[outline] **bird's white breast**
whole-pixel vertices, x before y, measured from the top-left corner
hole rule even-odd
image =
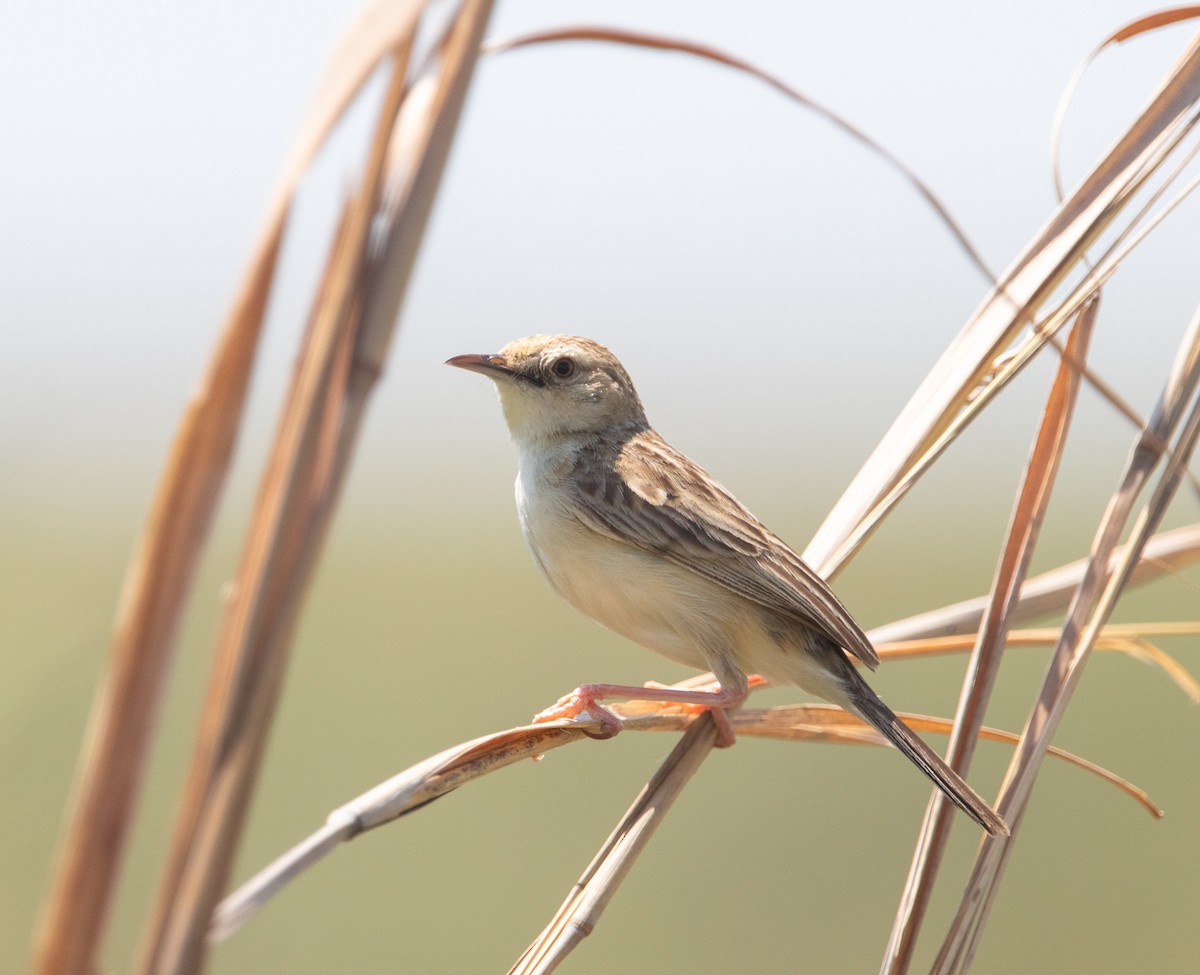
[[[569,458],[547,454],[531,457],[523,453],[516,485],[516,499],[523,533],[534,559],[553,588],[575,608],[622,635],[677,662],[704,669],[709,666],[697,638],[698,628],[712,625],[713,600],[704,598],[711,583],[658,557],[606,536],[586,526],[571,509],[577,503],[563,478],[569,467]]]

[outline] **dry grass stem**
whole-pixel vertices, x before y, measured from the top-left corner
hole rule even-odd
[[[804,551],[805,560],[824,575],[832,575],[865,540],[916,477],[948,445],[942,434],[966,408],[974,408],[980,386],[996,369],[996,362],[1084,254],[1188,131],[1189,118],[1200,95],[1200,50],[1194,42],[1185,57],[1166,79],[1148,107],[1020,255],[933,368]],[[988,386],[998,391],[1065,319],[1084,303],[1103,279],[1099,278],[1056,312],[1057,325],[1034,333],[1023,352]]]
[[[1098,55],[1109,47],[1162,28],[1200,17],[1200,7],[1184,6],[1160,11],[1135,19],[1113,32],[1096,46],[1077,67],[1061,95],[1051,127],[1050,153],[1054,186],[1057,199],[1061,201],[1064,196],[1060,162],[1061,156],[1060,147],[1066,116],[1083,77]]]
[[[553,971],[572,949],[590,934],[607,904],[682,790],[715,745],[716,730],[710,714],[706,714],[693,722],[624,816],[547,926],[510,969],[510,975],[543,975]]]
[[[143,971],[195,971],[200,965],[208,913],[223,884],[279,685],[292,621],[337,495],[365,397],[380,364],[391,324],[362,335],[357,327],[365,306],[373,324],[394,315],[434,194],[491,3],[467,2],[449,24],[432,73],[438,88],[406,159],[386,158],[392,127],[406,89],[407,54],[425,3],[373,3],[347,35],[296,143],[208,374],[182,422],[138,552],[131,566],[119,614],[110,671],[101,689],[85,752],[76,802],[35,950],[35,969],[46,974],[94,971],[154,716],[182,610],[233,447],[282,236],[296,185],[311,159],[367,77],[386,57],[392,59],[392,80],[364,181],[338,229],[272,459],[265,470],[258,508],[227,614],[193,768],[141,965]],[[389,210],[392,231],[384,252],[390,266],[371,265],[366,247],[386,174],[404,167],[408,177]]]
[[[409,91],[408,60],[422,6],[414,4],[388,23],[395,31],[388,45],[358,36],[367,45],[350,77],[360,82],[383,53],[390,52],[389,79],[361,186],[347,206],[318,296],[262,487],[222,631],[197,748],[160,893],[158,910],[150,925],[140,968],[146,973],[193,972],[201,965],[211,914],[227,879],[281,684],[293,622],[343,482],[368,391],[379,371],[403,292],[388,282],[389,273],[406,283],[410,268],[397,263],[384,267],[373,264],[369,246],[387,178],[401,162],[389,155],[393,132]],[[466,2],[448,27],[431,70],[437,94],[419,105],[407,166],[408,182],[391,215],[389,242],[404,236],[409,246],[380,248],[385,260],[412,260],[425,225],[490,9],[489,2]],[[362,330],[365,308],[373,309],[375,330]],[[354,63],[354,53],[343,48],[341,56]]]
[[[364,189],[346,208],[322,283],[262,486],[219,639],[213,677],[204,706],[196,750],[142,961],[144,972],[184,972],[198,970],[204,945],[196,930],[199,918],[207,929],[207,918],[225,882],[283,676],[292,619],[321,538],[336,488],[331,448],[338,435],[338,405],[343,401],[353,336],[351,317],[355,278],[374,207],[373,180],[378,181],[388,131],[377,133],[373,164],[364,176]],[[388,101],[380,117],[385,130],[391,124],[401,96],[410,35],[393,69]]]
[[[590,740],[588,733],[600,730],[599,722],[578,719],[513,728],[452,747],[401,772],[331,812],[322,827],[247,880],[215,908],[208,939],[216,944],[230,937],[286,885],[341,844],[373,828],[389,823],[476,779],[563,746]],[[885,739],[869,725],[835,706],[820,704],[796,704],[763,709],[741,709],[730,716],[738,737],[889,747]],[[626,731],[687,733],[699,716],[680,707],[641,701],[612,704]],[[1163,813],[1142,790],[1096,764],[1061,749],[1051,748],[1049,754],[1094,774],[1124,792],[1157,817]],[[945,719],[903,712],[900,716],[916,731],[949,735],[955,724]],[[1015,745],[1017,734],[985,727],[977,732],[980,739]]]
[[[975,633],[978,629],[989,599],[981,596],[873,628],[868,634],[875,645]],[[1130,584],[1143,584],[1176,572],[1200,560],[1200,522],[1154,535],[1147,544],[1132,573]],[[1089,565],[1089,559],[1082,559],[1035,576],[1024,583],[1019,600],[1012,610],[1014,623],[1064,610]],[[1114,555],[1108,568],[1109,574],[1117,569],[1117,559]]]
[[[1108,624],[1099,632],[1094,649],[1126,654],[1159,668],[1195,703],[1200,703],[1200,683],[1178,661],[1146,638],[1153,635],[1180,636],[1200,636],[1200,621],[1177,623]],[[881,661],[908,659],[915,656],[924,657],[970,650],[975,644],[976,636],[961,635],[900,642],[876,646]],[[1005,640],[1005,647],[1053,646],[1060,636],[1060,630],[1049,628],[1010,631]]]
[[[1174,431],[1184,425],[1167,466],[1139,518],[1129,541],[1121,547],[1115,573],[1105,571],[1118,548],[1120,536],[1129,519],[1139,494],[1148,481],[1163,452],[1149,446],[1150,439],[1142,436],[1135,442],[1124,475],[1097,532],[1087,570],[1076,592],[1040,694],[1027,722],[1003,783],[997,808],[1012,826],[1012,834],[1003,844],[984,839],[955,920],[944,942],[934,970],[940,974],[966,970],[972,960],[1005,865],[1012,850],[1041,761],[1076,686],[1091,649],[1122,591],[1148,538],[1161,519],[1180,481],[1183,467],[1191,455],[1200,426],[1200,407],[1194,399],[1200,376],[1200,317],[1197,313],[1186,333],[1151,421],[1155,441],[1170,441]]]
[[[367,831],[422,807],[471,780],[578,740],[587,740],[587,731],[598,729],[598,724],[557,722],[514,729],[476,739],[448,749],[396,775],[330,813],[323,827],[254,875],[220,903],[213,914],[209,934],[210,942],[220,943],[245,924],[257,910],[291,880],[329,853],[335,846]]]
[[[186,410],[173,443],[148,518],[130,564],[117,612],[107,671],[97,691],[55,872],[34,945],[34,970],[45,975],[84,975],[93,971],[116,888],[150,742],[186,602],[230,462],[239,427],[268,293],[266,279],[278,256],[283,224],[272,222],[258,247],[254,268],[239,293],[212,362]]]
[[[1079,390],[1078,374],[1063,358],[1054,380],[1018,491],[994,575],[989,601],[983,616],[964,679],[946,760],[961,775],[966,776],[1005,646],[1014,607],[1018,602],[1056,478]],[[907,971],[921,925],[930,900],[953,821],[953,809],[943,801],[937,789],[929,801],[884,957],[883,972]],[[1097,298],[1084,307],[1070,336],[1069,353],[1077,360],[1085,359],[1100,302]]]

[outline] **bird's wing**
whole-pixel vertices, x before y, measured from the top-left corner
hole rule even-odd
[[[615,539],[659,555],[769,609],[791,617],[828,637],[874,670],[879,658],[862,630],[822,578],[709,475],[652,431],[643,431],[616,448],[602,446],[580,458],[573,481],[577,490],[580,518],[590,528]]]

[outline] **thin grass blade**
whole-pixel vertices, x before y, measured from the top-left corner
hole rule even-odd
[[[1151,431],[1135,443],[1124,474],[1098,530],[1086,572],[1077,589],[1040,694],[1028,720],[1002,786],[998,808],[1012,826],[1012,835],[1001,845],[988,838],[983,840],[957,915],[944,942],[934,969],[940,975],[969,968],[1016,836],[1041,762],[1089,657],[1091,649],[1125,585],[1146,541],[1165,513],[1168,502],[1182,480],[1182,473],[1200,431],[1200,409],[1194,400],[1200,380],[1200,312],[1191,321],[1151,421]],[[1118,550],[1120,537],[1132,513],[1137,498],[1164,452],[1155,445],[1168,441],[1182,422],[1185,427],[1149,500],[1139,516],[1130,540]],[[1111,575],[1104,571],[1116,554],[1118,567]]]
[[[1017,604],[1057,475],[1080,384],[1079,375],[1065,358],[1060,363],[1015,501],[994,577],[990,598],[965,675],[946,761],[961,775],[966,776],[994,683],[1011,622],[1012,608]],[[906,972],[910,964],[920,928],[929,904],[952,825],[953,809],[936,794],[931,794],[880,971],[884,973]],[[1068,349],[1075,360],[1085,360],[1099,304],[1098,298],[1085,307],[1072,331]]]
[[[930,372],[825,521],[803,555],[822,575],[832,575],[855,552],[903,493],[895,490],[902,480],[913,483],[915,471],[937,459],[933,448],[941,434],[996,370],[997,361],[1090,246],[1185,135],[1200,95],[1200,44],[1194,41],[1179,64],[1167,77],[1141,116],[1023,251]],[[1039,329],[1033,340],[1043,344],[1049,333]]]
[[[1064,196],[1060,160],[1060,149],[1062,133],[1068,111],[1084,75],[1094,60],[1109,47],[1153,31],[1200,17],[1200,6],[1190,5],[1167,9],[1134,19],[1109,35],[1097,45],[1077,67],[1061,95],[1051,127],[1050,150],[1054,186],[1057,199],[1061,201]]]
[[[716,728],[708,713],[694,721],[622,819],[547,926],[510,969],[510,975],[548,975],[592,931],[608,903],[678,796],[712,749],[716,739]]]
[[[413,5],[399,24],[403,32],[393,43],[388,87],[361,187],[350,202],[335,241],[268,466],[225,621],[184,808],[179,819],[160,899],[162,906],[149,931],[141,967],[144,972],[193,972],[201,965],[211,911],[226,881],[284,673],[291,629],[341,488],[367,392],[380,368],[362,357],[362,310],[372,302],[369,247],[385,181],[393,130],[408,87],[408,56],[421,6]],[[453,132],[491,3],[470,0],[459,8],[443,39],[434,79],[444,95],[432,104],[444,117],[440,127],[427,121],[422,131]],[[423,192],[432,197],[445,157],[443,150],[409,162],[414,172],[424,171]],[[416,216],[418,241],[431,200],[411,200],[410,212]],[[378,55],[379,44],[372,44],[367,59]],[[394,268],[406,277],[408,268]]]
[[[33,970],[44,975],[88,975],[94,971],[140,792],[141,780],[184,610],[233,453],[283,231],[283,212],[276,212],[261,240],[207,371],[187,407],[171,447],[148,518],[130,564],[117,610],[108,666],[97,690],[50,890],[35,937]]]
[[[874,645],[937,637],[976,633],[987,606],[988,597],[980,596],[873,628],[867,633]],[[1130,585],[1144,584],[1181,570],[1200,561],[1200,522],[1154,535],[1148,542],[1131,575]],[[1022,586],[1020,600],[1013,609],[1013,621],[1025,621],[1064,610],[1088,568],[1089,559],[1082,559],[1032,577]],[[1106,570],[1110,573],[1117,569],[1115,556]]]

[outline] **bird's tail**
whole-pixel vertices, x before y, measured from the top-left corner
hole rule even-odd
[[[919,737],[880,699],[839,650],[839,656],[844,660],[848,673],[846,677],[850,709],[874,727],[928,776],[950,800],[991,835],[1009,835],[1009,826],[974,790],[971,786]]]

